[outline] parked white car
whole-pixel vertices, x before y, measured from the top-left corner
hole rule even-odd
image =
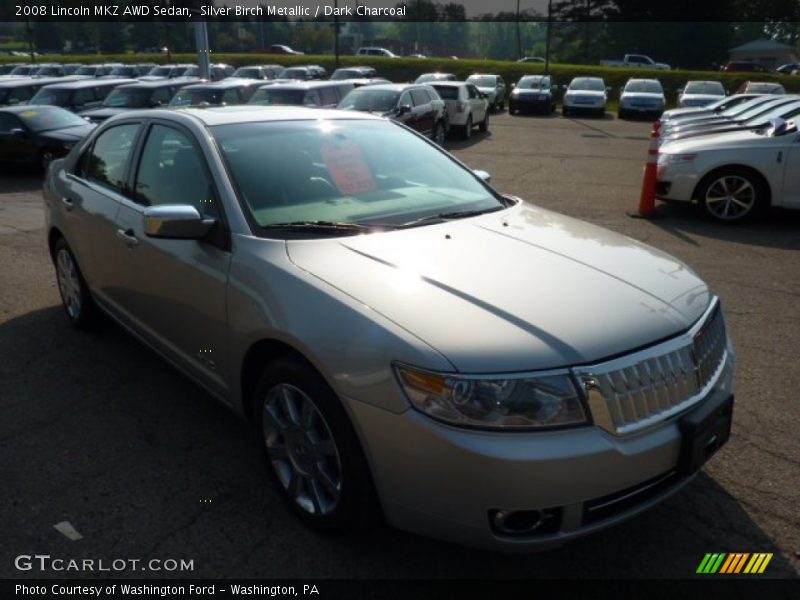
[[[634,116],[659,116],[664,110],[666,103],[663,87],[657,79],[630,79],[621,91],[618,112],[618,118],[628,118]]]
[[[660,63],[655,61],[647,55],[635,54],[626,54],[622,61],[612,60],[604,60],[600,61],[600,66],[613,67],[622,67],[646,69],[667,70],[671,69],[670,65],[664,63]]]
[[[488,132],[489,120],[489,102],[486,96],[474,85],[468,82],[439,82],[431,84],[445,103],[449,117],[450,127],[459,127],[465,140],[471,138],[473,126],[478,125],[481,132]]]
[[[478,90],[487,96],[491,109],[497,111],[504,111],[507,92],[507,86],[502,76],[495,74],[474,74],[467,77],[467,82],[472,84],[478,88]]]
[[[605,84],[603,78],[589,77],[576,77],[571,82],[567,88],[563,98],[562,109],[562,113],[565,117],[578,111],[592,112],[600,116],[604,115],[610,89]]]
[[[669,143],[661,147],[658,162],[657,196],[662,199],[689,202],[696,201],[711,217],[724,222],[739,222],[749,219],[770,205],[791,208],[800,208],[800,139],[796,122],[792,120],[774,119],[765,127],[690,138]]]
[[[679,95],[678,100],[678,106],[682,108],[687,107],[700,107],[708,105],[725,97],[727,93],[722,83],[715,81],[689,81],[684,88],[678,90]]]

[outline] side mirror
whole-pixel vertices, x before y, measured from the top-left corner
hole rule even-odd
[[[411,112],[411,106],[406,104],[399,106],[396,111],[397,116],[401,116],[410,112]]]
[[[482,180],[486,183],[490,183],[491,179],[491,175],[486,171],[482,170],[474,170],[473,173]]]
[[[28,133],[25,129],[21,128],[14,128],[10,130],[12,137],[17,138],[26,138],[28,137]]]
[[[203,219],[196,207],[189,205],[160,205],[146,208],[143,215],[144,231],[147,236],[156,238],[175,239],[199,239],[204,237],[208,234],[215,223],[215,219]]]
[[[562,84],[561,88],[564,92],[565,91],[568,89],[568,85],[564,84]]]
[[[159,100],[160,101],[151,101],[149,105],[152,108],[157,108],[162,106],[163,104],[163,102]]]
[[[511,82],[510,87],[512,90],[516,87],[516,83],[512,83]]]

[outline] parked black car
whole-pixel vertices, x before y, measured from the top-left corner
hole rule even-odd
[[[439,145],[443,145],[449,125],[445,103],[434,89],[428,85],[406,84],[386,84],[359,87],[348,94],[339,104],[338,109],[372,112],[391,118],[429,137]]]
[[[141,81],[116,87],[105,99],[99,108],[81,112],[80,115],[96,123],[101,122],[110,117],[132,109],[153,108],[168,105],[172,98],[178,90],[190,84],[197,83],[197,79],[188,79],[176,78],[152,81]]]
[[[278,82],[261,86],[249,100],[249,104],[274,105],[292,105],[322,108],[335,108],[339,103],[354,87],[351,82],[312,81]]]
[[[36,105],[46,105],[59,106],[68,110],[75,112],[97,108],[115,87],[133,82],[136,80],[122,78],[116,79],[97,79],[93,78],[48,85],[42,88],[30,99],[29,104]]]
[[[0,79],[0,106],[15,105],[28,102],[44,85],[64,82],[65,78],[14,78]]]
[[[37,164],[45,168],[52,160],[66,155],[73,145],[85,137],[95,126],[73,113],[59,107],[45,106],[18,106],[0,108],[0,161]]]
[[[176,107],[185,106],[218,106],[246,104],[261,84],[258,80],[240,79],[227,79],[222,81],[215,82],[195,83],[182,88],[175,95],[170,102],[170,106]]]
[[[517,112],[533,111],[548,114],[556,110],[558,87],[548,75],[530,75],[521,77],[509,96],[509,113],[513,115]]]

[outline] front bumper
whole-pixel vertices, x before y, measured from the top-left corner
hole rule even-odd
[[[512,95],[509,100],[509,105],[515,109],[520,110],[543,111],[548,109],[552,103],[551,96],[545,95],[530,96],[522,95],[514,96]]]
[[[538,433],[482,431],[460,429],[439,423],[412,409],[397,415],[353,399],[344,399],[363,443],[387,520],[394,526],[428,536],[477,547],[512,552],[551,547],[619,523],[657,504],[689,482],[695,473],[678,468],[682,449],[681,419],[711,402],[720,402],[731,395],[733,356],[731,352],[714,388],[692,408],[642,432],[617,437],[595,426]],[[546,510],[558,520],[539,534],[500,534],[491,524],[491,515],[498,510],[526,511]]]
[[[671,164],[666,165],[659,165],[657,168],[657,186],[656,195],[659,199],[686,202],[692,202],[695,190],[700,180],[700,176],[691,165]]]

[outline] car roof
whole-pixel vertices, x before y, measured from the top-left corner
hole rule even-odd
[[[257,80],[247,79],[227,79],[214,82],[199,82],[182,87],[183,90],[202,89],[226,89],[244,87],[259,86],[260,84]]]
[[[442,86],[447,87],[458,87],[467,85],[467,82],[463,81],[437,81],[425,84],[435,88]]]
[[[660,84],[660,80],[653,78],[631,78],[625,83],[637,82],[656,83]]]
[[[131,88],[153,89],[163,87],[170,87],[179,84],[183,81],[189,81],[193,83],[200,83],[195,79],[173,78],[172,79],[149,81],[140,81],[142,80],[133,81],[128,84],[124,84],[119,87]]]
[[[305,120],[377,120],[384,121],[381,117],[358,111],[343,111],[332,109],[313,108],[297,106],[277,106],[235,105],[223,107],[186,107],[166,109],[145,109],[128,113],[126,117],[136,117],[140,111],[142,116],[155,117],[185,115],[189,116],[207,126],[262,122],[275,122]]]
[[[56,84],[64,80],[61,78],[53,78],[46,77],[42,78],[24,78],[16,79],[0,80],[0,88],[21,87],[29,85],[37,85],[41,86],[53,84]]]
[[[85,79],[70,81],[62,83],[58,83],[48,84],[46,87],[50,89],[77,89],[108,85],[123,85],[129,83],[136,83],[137,80],[126,78],[113,78],[109,79],[97,78],[92,79]]]
[[[42,110],[66,110],[61,107],[50,105],[16,105],[14,106],[0,107],[0,111],[12,113],[19,113],[31,110],[41,111]]]
[[[293,81],[282,81],[269,84],[264,84],[260,85],[261,88],[266,89],[278,88],[279,89],[288,89],[292,88],[305,90],[326,87],[330,87],[345,84],[347,84],[347,80],[338,80],[334,81],[326,80],[302,81]]]
[[[400,92],[414,88],[431,87],[427,84],[403,83],[390,83],[388,84],[380,84],[369,86],[366,88],[358,88],[361,89],[367,89],[371,91],[395,91]]]
[[[497,74],[487,73],[474,73],[468,76],[471,77],[499,77],[501,76]]]

